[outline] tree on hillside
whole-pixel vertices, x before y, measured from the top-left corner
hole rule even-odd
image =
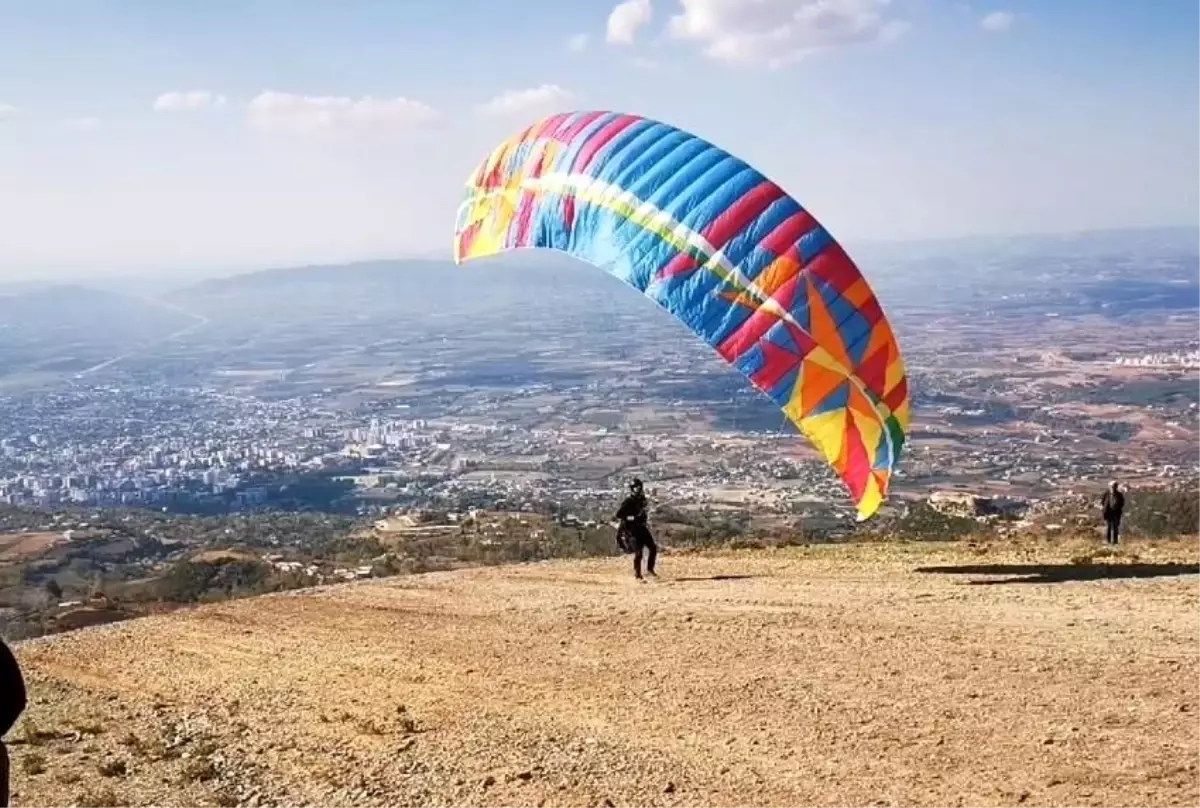
[[[63,590],[55,578],[48,578],[44,587],[48,595],[56,602],[61,601],[63,596]]]

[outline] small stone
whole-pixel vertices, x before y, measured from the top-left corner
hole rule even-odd
[[[676,785],[672,782],[668,782],[664,788],[664,794],[671,794],[675,793],[676,789]]]
[[[484,788],[489,788],[496,784],[496,778],[492,775],[486,775],[481,782],[481,786]]]

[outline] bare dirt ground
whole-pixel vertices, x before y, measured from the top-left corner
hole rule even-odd
[[[221,604],[22,643],[17,648],[33,701],[13,746],[15,805],[1195,805],[1200,803],[1197,550],[1196,542],[1132,545],[1102,566],[1069,561],[1080,549],[1039,545],[857,545],[662,557],[660,580],[637,586],[623,558],[471,570],[357,583]]]
[[[0,562],[18,561],[24,558],[37,556],[57,543],[65,541],[60,533],[38,532],[34,533],[22,533],[0,534]]]

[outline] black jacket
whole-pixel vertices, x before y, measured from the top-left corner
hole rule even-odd
[[[643,493],[632,493],[622,503],[615,517],[624,524],[632,517],[633,522],[639,524],[645,524],[647,520],[647,499]]]
[[[26,707],[26,693],[24,681],[18,663],[7,645],[0,639],[0,740],[10,730]]]
[[[1112,517],[1120,517],[1123,511],[1125,500],[1122,492],[1109,490],[1102,496],[1101,504],[1105,518]]]

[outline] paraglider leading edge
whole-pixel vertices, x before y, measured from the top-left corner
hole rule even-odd
[[[885,499],[908,432],[911,405],[906,371],[897,340],[872,289],[843,249],[809,212],[778,186],[743,161],[695,135],[649,118],[606,111],[577,111],[548,116],[496,147],[471,174],[457,218],[454,247],[455,263],[516,249],[536,248],[560,251],[608,271],[673,314],[767,395],[808,438],[845,483],[862,521],[874,514]]]

